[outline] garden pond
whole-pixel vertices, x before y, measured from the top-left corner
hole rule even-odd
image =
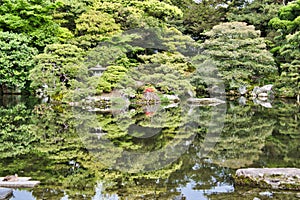
[[[143,106],[114,104],[107,108],[101,109],[76,107],[65,104],[42,103],[30,96],[0,96],[0,176],[16,173],[20,176],[29,176],[42,182],[39,186],[29,189],[14,189],[12,199],[20,200],[43,199],[57,199],[61,200],[74,199],[112,200],[135,199],[185,199],[189,200],[200,199],[276,199],[300,199],[300,193],[274,190],[240,187],[235,185],[232,177],[237,169],[253,167],[300,167],[300,119],[299,104],[292,100],[276,99],[266,104],[244,99],[228,99],[225,104],[214,106],[194,106],[186,104],[168,105],[149,105]]]

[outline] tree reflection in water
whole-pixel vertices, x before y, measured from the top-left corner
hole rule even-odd
[[[12,103],[0,106],[1,133],[0,138],[2,142],[0,166],[2,175],[18,173],[22,176],[30,176],[42,182],[41,186],[28,190],[14,190],[15,199],[25,195],[32,199],[209,199],[238,199],[242,194],[246,198],[253,198],[258,195],[261,190],[234,187],[231,176],[236,168],[245,167],[299,167],[299,106],[294,102],[284,102],[276,99],[272,104],[272,108],[266,108],[259,105],[248,104],[241,106],[235,101],[229,102],[223,130],[220,137],[216,138],[216,145],[204,156],[202,147],[207,131],[206,123],[211,120],[211,107],[196,108],[189,113],[197,113],[200,118],[196,120],[187,115],[188,111],[179,107],[152,109],[154,113],[150,116],[146,114],[144,108],[132,107],[120,113],[96,113],[92,117],[84,112],[65,105],[38,104],[33,106],[25,102]],[[119,162],[124,150],[134,152],[152,152],[163,148],[171,142],[178,134],[187,146],[187,150],[171,163],[158,170],[143,172],[154,161],[146,157],[138,157],[143,165],[133,165],[133,169],[143,169],[139,172],[123,172],[107,166],[113,166],[114,162]],[[114,149],[107,149],[98,145],[101,138],[105,138],[113,142]],[[193,124],[194,137],[182,130],[181,125],[192,122],[198,125]],[[272,197],[289,198],[295,194],[274,193]],[[79,131],[86,130],[90,134],[80,135]],[[91,151],[93,147],[97,147],[97,151]],[[138,129],[142,127],[147,129]]]

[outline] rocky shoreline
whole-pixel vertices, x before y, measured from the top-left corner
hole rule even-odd
[[[237,185],[256,187],[272,189],[283,190],[289,190],[300,191],[300,169],[296,168],[249,168],[245,169],[238,169],[234,177],[235,183]]]

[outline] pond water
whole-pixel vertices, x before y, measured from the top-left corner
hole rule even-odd
[[[256,197],[260,199],[299,199],[299,194],[294,192],[285,192],[235,186],[232,177],[236,169],[250,167],[300,167],[300,136],[299,125],[300,117],[298,104],[291,100],[275,99],[272,103],[256,102],[251,100],[233,99],[214,107],[197,107],[186,104],[172,105],[150,105],[142,107],[118,103],[114,104],[108,109],[99,110],[89,107],[83,109],[59,104],[42,104],[33,98],[18,96],[1,96],[0,101],[0,139],[2,144],[0,148],[0,176],[16,173],[20,176],[29,176],[42,182],[39,186],[31,189],[15,189],[13,199],[19,200],[42,199],[59,199],[63,200],[72,199],[178,199],[252,199]]]

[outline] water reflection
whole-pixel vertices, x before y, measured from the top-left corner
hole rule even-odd
[[[9,199],[14,200],[35,200],[37,199],[33,196],[32,191],[26,190],[15,189],[13,192],[13,197]]]
[[[152,113],[148,114],[149,109],[140,108],[131,106],[119,112],[106,113],[96,112],[92,115],[85,115],[85,111],[80,110],[64,105],[38,104],[34,105],[21,97],[11,97],[18,100],[6,100],[2,97],[0,109],[1,142],[0,155],[1,176],[17,173],[21,176],[30,176],[42,182],[41,186],[28,190],[14,190],[14,199],[168,199],[238,199],[242,195],[246,198],[262,197],[261,190],[234,187],[231,176],[238,167],[299,167],[300,134],[299,125],[299,105],[294,102],[287,102],[280,100],[273,100],[271,109],[249,101],[242,106],[238,100],[228,102],[224,125],[222,132],[207,139],[208,129],[212,127],[212,109],[218,108],[204,107],[189,109],[177,107],[163,107],[151,109]],[[116,162],[120,162],[124,151],[144,153],[159,150],[170,144],[177,136],[185,145],[185,150],[172,162],[158,170],[145,172],[142,170],[138,173],[119,171],[111,167]],[[274,192],[272,197],[291,199],[295,197],[294,193],[283,194]],[[104,138],[112,142],[113,148],[101,147],[99,140]],[[147,157],[139,156],[138,161],[150,164],[154,162]],[[146,167],[135,161],[134,169],[143,169]],[[214,145],[208,146],[207,153],[203,154],[203,143]],[[182,129],[183,125],[193,123],[190,129]],[[87,133],[83,134],[79,130]],[[217,120],[216,115],[213,119]]]

